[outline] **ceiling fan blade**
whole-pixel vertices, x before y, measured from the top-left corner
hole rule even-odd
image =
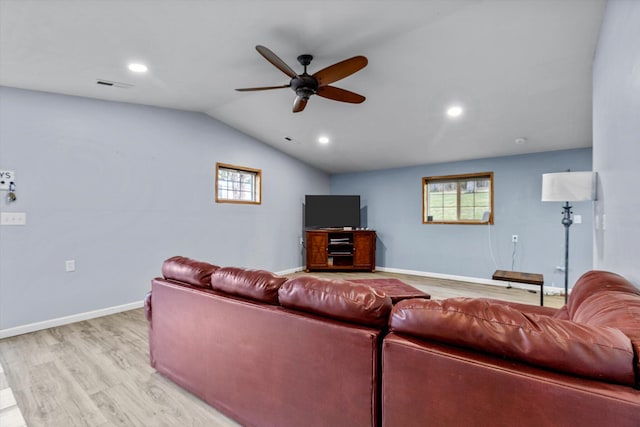
[[[256,50],[268,61],[287,75],[292,78],[297,76],[297,73],[292,69],[282,60],[273,52],[269,49],[261,45],[257,45]]]
[[[308,99],[300,96],[296,96],[293,106],[293,112],[295,113],[303,111],[307,103]]]
[[[267,90],[285,88],[289,88],[290,86],[288,83],[287,85],[273,86],[262,87],[242,88],[238,88],[234,90],[238,91],[242,91],[240,92],[247,91],[256,91]]]
[[[327,67],[313,74],[313,77],[318,81],[318,85],[321,87],[325,86],[342,79],[356,72],[365,67],[368,63],[367,57],[361,56],[355,56]]]
[[[330,99],[343,102],[352,103],[360,103],[364,102],[366,98],[363,96],[353,92],[347,90],[332,86],[323,86],[318,89],[316,93],[319,96]]]

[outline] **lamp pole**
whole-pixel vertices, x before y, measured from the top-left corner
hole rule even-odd
[[[542,195],[541,200],[544,202],[564,202],[562,223],[565,228],[565,244],[564,277],[565,305],[568,300],[569,253],[569,229],[573,222],[570,202],[595,200],[596,176],[595,172],[568,172],[550,173],[542,174]]]
[[[563,208],[563,215],[562,223],[565,228],[565,251],[564,274],[565,305],[567,303],[568,297],[568,282],[569,260],[569,228],[573,222],[571,218],[571,209],[572,207],[567,200]]]

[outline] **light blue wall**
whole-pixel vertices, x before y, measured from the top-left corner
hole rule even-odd
[[[179,254],[221,264],[280,271],[303,265],[300,237],[302,226],[301,210],[305,194],[320,194],[329,192],[329,179],[327,175],[226,126],[203,114],[22,90],[0,87],[0,169],[13,170],[16,175],[18,201],[9,205],[1,192],[0,211],[27,212],[27,226],[0,226],[0,330],[61,317],[140,301],[150,286],[150,279],[159,274],[162,259]],[[216,161],[263,169],[263,203],[258,205],[215,204],[214,199],[215,165]],[[63,268],[67,259],[76,259],[76,272],[66,273]]]
[[[541,202],[541,175],[548,172],[591,170],[591,148],[546,153],[486,159],[357,173],[336,174],[331,177],[331,190],[333,194],[360,194],[364,225],[377,230],[378,238],[376,265],[387,268],[490,279],[496,269],[511,270],[513,247],[510,239],[513,234],[519,235],[513,270],[544,274],[546,285],[564,286],[564,274],[555,268],[564,264],[564,228],[561,224],[562,212],[561,203]],[[495,226],[422,224],[421,185],[422,177],[480,172],[494,171]],[[570,287],[583,272],[592,269],[592,202],[574,203],[574,213],[582,216],[583,223],[572,225],[570,236]]]
[[[609,270],[624,275],[640,288],[640,264],[638,260],[638,243],[640,239],[640,221],[637,216],[640,211],[640,199],[638,189],[640,177],[640,2],[636,0],[610,0],[607,4],[594,63],[593,78],[593,155],[594,169],[598,174],[598,194],[595,209],[596,216],[595,225],[594,265],[599,269]]]

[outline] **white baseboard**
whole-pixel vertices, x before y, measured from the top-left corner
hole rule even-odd
[[[547,295],[564,295],[565,293],[564,288],[552,286],[544,286],[544,294]],[[569,293],[571,293],[571,289],[569,289]]]
[[[305,269],[305,267],[299,266],[301,267],[296,267],[285,270],[274,272],[274,274],[283,276],[286,275],[295,273],[300,271],[304,271]]]
[[[138,308],[143,307],[145,301],[138,301],[131,303],[77,314],[34,323],[29,324],[7,329],[0,329],[0,339],[6,338],[55,327],[82,321],[105,316],[131,310]]]

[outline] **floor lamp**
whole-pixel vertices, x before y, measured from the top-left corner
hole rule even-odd
[[[568,296],[569,251],[569,229],[573,222],[570,202],[595,200],[595,172],[563,172],[561,173],[548,173],[542,175],[542,201],[547,202],[564,202],[562,223],[565,228],[564,279],[565,303],[567,302]]]

